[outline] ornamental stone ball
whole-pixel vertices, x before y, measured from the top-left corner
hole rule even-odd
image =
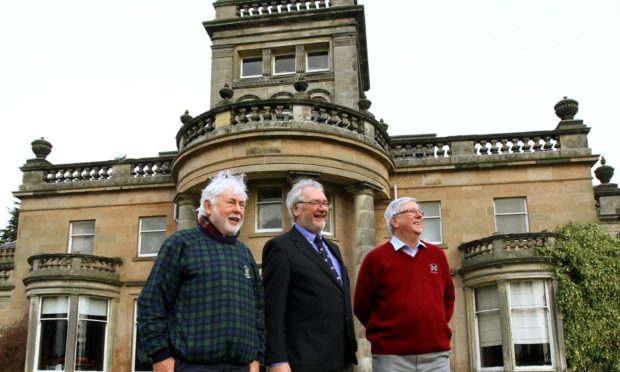
[[[223,88],[222,87],[219,91],[220,97],[224,100],[228,100],[232,98],[234,93],[227,83],[226,83]]]
[[[562,120],[573,120],[578,111],[578,101],[568,98],[564,95],[563,99],[558,102],[554,107],[555,112],[558,117]]]
[[[597,168],[596,168],[594,172],[596,177],[600,182],[601,184],[605,184],[609,183],[614,173],[614,168],[606,165],[606,159],[603,157],[601,157],[601,163],[602,165]]]
[[[185,124],[193,119],[193,117],[189,114],[189,110],[185,110],[184,114],[180,116],[180,121],[183,123],[181,124]]]
[[[52,144],[48,141],[44,139],[44,137],[39,138],[41,139],[37,139],[31,142],[31,148],[37,159],[45,159],[51,152],[52,148]]]

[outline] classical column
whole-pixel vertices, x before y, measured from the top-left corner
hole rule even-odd
[[[181,230],[196,227],[197,215],[196,208],[198,208],[199,201],[196,196],[188,194],[181,193],[176,196],[175,201],[177,208],[177,230]]]
[[[364,182],[348,187],[347,190],[353,194],[354,198],[355,239],[355,269],[351,278],[354,292],[356,279],[362,262],[367,253],[375,247],[374,192],[379,189],[374,186]],[[365,329],[357,319],[355,319],[356,336],[358,343],[358,353],[357,351],[358,364],[355,368],[355,372],[368,372],[372,371],[372,359],[370,351],[370,345],[365,336]]]

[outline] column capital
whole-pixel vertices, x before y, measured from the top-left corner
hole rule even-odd
[[[356,195],[362,194],[366,194],[374,197],[375,192],[381,191],[381,188],[377,186],[367,182],[359,182],[345,187],[345,190],[350,193]]]

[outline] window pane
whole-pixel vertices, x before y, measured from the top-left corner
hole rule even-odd
[[[424,218],[424,229],[420,239],[430,242],[439,243],[442,241],[441,232],[441,226],[440,219],[436,218],[430,219]]]
[[[545,288],[544,282],[540,281],[524,281],[522,282],[515,282],[510,285],[510,292],[511,305],[512,307],[527,306],[545,306],[547,305],[546,301]]]
[[[71,223],[72,225],[72,235],[94,234],[95,228],[95,221],[76,221]]]
[[[93,254],[94,236],[79,236],[72,238],[72,245],[71,249],[72,253]]]
[[[291,55],[287,55],[275,56],[274,61],[274,71],[276,74],[287,73],[295,73],[295,54]]]
[[[140,243],[140,254],[157,254],[162,244],[165,239],[165,232],[145,232],[147,233],[142,233]]]
[[[68,322],[67,318],[68,310],[68,297],[47,297],[42,299],[39,332],[38,369],[59,370],[64,370],[65,364],[66,343]]]
[[[501,337],[501,325],[500,320],[498,291],[495,285],[476,288],[475,293],[476,321],[477,319],[480,362],[481,367],[492,367],[503,366],[502,342]]]
[[[41,320],[40,325],[39,354],[38,363],[38,369],[57,370],[65,370],[65,364],[66,342],[68,320]]]
[[[243,59],[242,64],[242,77],[253,76],[258,76],[262,75],[262,57],[256,57],[254,58],[247,58]]]
[[[432,217],[440,217],[440,203],[438,202],[420,202],[418,204],[420,208],[425,214],[425,218]]]
[[[79,304],[79,317],[77,332],[77,346],[75,363],[77,371],[103,371],[107,322],[107,300],[81,297]]]
[[[282,199],[282,194],[281,189],[277,188],[271,188],[269,189],[259,189],[258,192],[258,201],[261,202],[276,202],[280,203]]]
[[[548,313],[546,293],[544,282],[540,281],[511,282],[510,287],[511,317],[515,356],[517,366],[532,366],[551,365],[550,344],[550,336],[548,320]]]
[[[282,218],[281,203],[275,204],[266,204],[258,205],[258,214],[257,229],[282,229]]]
[[[511,198],[509,199],[495,199],[495,208],[496,214],[513,213],[526,213],[525,206],[525,200],[522,198]]]
[[[329,69],[328,55],[328,51],[320,51],[316,52],[308,52],[307,57],[307,67],[308,71],[321,70],[325,70]]]
[[[527,226],[526,219],[526,215],[504,215],[502,216],[496,216],[497,230],[498,232],[507,234],[518,233],[524,233],[528,231]]]
[[[140,219],[141,225],[140,224],[141,230],[141,231],[166,230],[166,217],[161,216],[163,217],[144,217]]]

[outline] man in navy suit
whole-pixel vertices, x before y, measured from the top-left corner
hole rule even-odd
[[[330,207],[321,184],[313,180],[306,179],[295,183],[287,196],[287,208],[294,225],[289,231],[267,242],[263,250],[263,282],[265,289],[267,339],[265,360],[271,372],[341,372],[352,371],[352,365],[357,362],[355,355],[357,347],[354,333],[348,274],[338,247],[321,236]]]

